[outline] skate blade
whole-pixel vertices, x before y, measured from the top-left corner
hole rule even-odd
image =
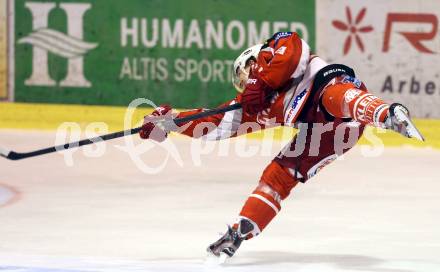
[[[219,256],[217,256],[211,253],[208,253],[208,255],[205,260],[205,265],[212,266],[216,266],[224,264],[229,257],[228,255],[222,252],[221,252]]]
[[[395,116],[398,121],[404,125],[404,130],[406,131],[403,131],[404,135],[409,138],[413,138],[417,139],[421,141],[425,141],[424,137],[423,136],[418,130],[411,120],[403,111],[399,110],[395,112]]]

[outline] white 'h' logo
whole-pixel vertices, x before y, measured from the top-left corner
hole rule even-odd
[[[24,5],[31,11],[33,18],[33,32],[27,36],[20,39],[18,43],[22,44],[25,43],[33,45],[33,64],[32,75],[25,81],[25,85],[36,86],[55,86],[57,82],[50,77],[48,63],[48,51],[58,56],[68,59],[68,68],[67,75],[59,84],[64,87],[91,87],[91,82],[86,79],[84,75],[83,62],[83,56],[92,49],[96,48],[98,44],[83,41],[83,17],[86,11],[91,8],[91,3],[60,3],[60,8],[65,11],[67,18],[67,35],[59,31],[48,28],[49,13],[56,7],[56,3],[50,2],[28,2]]]

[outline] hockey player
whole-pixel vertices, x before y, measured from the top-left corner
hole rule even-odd
[[[393,130],[411,138],[424,139],[411,122],[408,110],[401,104],[388,104],[378,97],[368,92],[367,88],[355,75],[354,71],[345,65],[335,64],[330,65],[320,58],[311,54],[309,45],[294,32],[278,32],[262,45],[256,45],[244,51],[236,60],[233,67],[233,83],[239,93],[233,100],[226,102],[223,106],[238,103],[242,103],[242,108],[233,111],[204,118],[176,127],[178,132],[193,137],[201,137],[208,140],[218,140],[236,136],[248,132],[240,128],[240,124],[255,122],[262,129],[276,125],[293,126],[300,128],[299,132],[279,155],[264,170],[258,184],[242,207],[238,220],[231,226],[223,237],[208,247],[208,251],[216,256],[225,255],[231,257],[243,241],[256,236],[261,233],[281,209],[281,203],[299,182],[304,183],[319,171],[353,146],[361,136],[365,126],[369,125]],[[169,131],[153,122],[153,118],[161,117],[172,114],[172,107],[165,105],[156,109],[151,116],[146,116],[140,135],[142,139],[152,139],[160,142],[165,140]],[[203,108],[179,113],[176,117],[182,117],[201,112]]]

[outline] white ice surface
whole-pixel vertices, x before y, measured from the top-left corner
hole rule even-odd
[[[161,173],[149,175],[139,170],[127,155],[112,145],[124,145],[123,141],[117,140],[108,145],[105,155],[99,158],[88,158],[79,150],[73,154],[73,167],[66,166],[62,155],[56,154],[16,162],[0,159],[0,183],[16,189],[21,193],[20,200],[0,209],[0,271],[60,272],[65,271],[189,271],[285,271],[308,272],[346,271],[399,272],[440,272],[440,176],[438,172],[440,161],[440,152],[427,149],[386,149],[384,154],[375,158],[361,157],[359,147],[346,156],[344,160],[333,163],[306,184],[298,186],[283,204],[282,211],[261,236],[244,243],[234,258],[222,266],[205,265],[205,247],[218,238],[218,233],[226,230],[226,224],[234,220],[248,194],[253,190],[264,167],[278,151],[275,147],[272,155],[241,158],[235,155],[221,156],[216,153],[202,156],[200,167],[193,165],[189,151],[190,142],[183,139],[173,139],[185,164],[181,168],[172,158]],[[24,151],[54,145],[54,133],[0,131],[0,145],[18,151]],[[156,147],[141,158],[151,164],[160,162],[164,155],[161,148]]]

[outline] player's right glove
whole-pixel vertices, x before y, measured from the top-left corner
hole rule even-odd
[[[258,70],[257,72],[258,66],[256,65],[251,68],[249,78],[246,83],[245,89],[243,93],[241,102],[244,112],[252,115],[256,114],[266,108],[270,106],[270,95],[274,93],[274,90],[263,81],[259,75]]]
[[[162,142],[168,137],[168,133],[163,126],[163,122],[159,122],[162,121],[169,115],[170,117],[173,109],[168,105],[162,105],[156,108],[153,113],[144,117],[144,122],[139,134],[142,139],[150,139],[158,142]]]

